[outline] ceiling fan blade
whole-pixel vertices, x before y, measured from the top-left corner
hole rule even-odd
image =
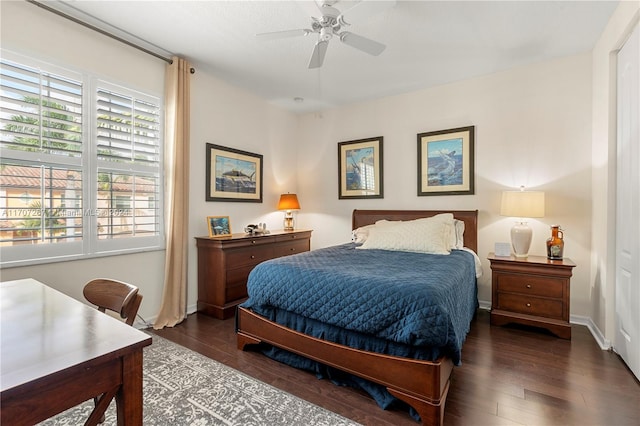
[[[345,11],[339,16],[342,23],[349,25],[355,22],[360,22],[368,17],[382,12],[396,5],[396,0],[390,0],[382,1],[380,0],[362,0],[349,9]]]
[[[272,32],[262,33],[256,34],[256,38],[257,37],[264,40],[269,40],[301,36],[305,36],[313,31],[306,29],[296,29],[294,30],[289,30]]]
[[[311,56],[308,67],[309,69],[318,68],[322,66],[327,49],[328,45],[328,41],[318,41],[315,45],[314,49]]]
[[[344,32],[340,34],[340,41],[350,46],[365,52],[371,55],[376,56],[380,55],[384,51],[386,47],[385,45],[375,41],[358,35],[353,33],[348,32]]]
[[[321,15],[321,8],[315,0],[306,0],[304,1],[297,1],[296,3],[304,12],[308,17],[313,17]]]

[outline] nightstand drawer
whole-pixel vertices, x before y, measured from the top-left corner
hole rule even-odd
[[[509,293],[498,293],[498,305],[500,309],[515,312],[539,316],[543,316],[549,318],[563,319],[563,301],[559,300],[549,299]]]
[[[497,275],[497,288],[499,292],[519,293],[536,296],[542,296],[554,298],[562,298],[564,285],[562,280],[532,275],[518,274],[505,274],[501,273]]]

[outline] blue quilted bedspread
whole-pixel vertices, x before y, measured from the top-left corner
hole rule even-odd
[[[377,352],[432,360],[442,355],[450,356],[455,364],[460,364],[461,349],[477,306],[477,291],[474,259],[472,254],[461,250],[453,250],[450,255],[438,255],[380,250],[359,250],[354,243],[349,243],[267,261],[256,266],[250,274],[247,286],[249,298],[242,306],[283,325],[334,342]]]

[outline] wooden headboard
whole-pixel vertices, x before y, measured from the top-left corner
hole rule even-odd
[[[478,210],[362,210],[354,209],[352,216],[352,230],[366,225],[373,224],[377,221],[383,219],[396,221],[401,220],[410,220],[434,216],[443,213],[452,213],[455,218],[464,222],[465,226],[464,239],[464,245],[477,253],[477,224]]]

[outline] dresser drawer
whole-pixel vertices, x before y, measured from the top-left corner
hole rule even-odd
[[[497,290],[500,292],[519,293],[536,296],[544,296],[554,298],[562,298],[564,285],[562,280],[546,277],[532,275],[499,273],[497,276]]]
[[[263,261],[273,258],[273,247],[269,245],[255,245],[257,246],[252,246],[229,250],[226,251],[226,261],[227,267],[233,267],[249,265],[254,266]]]
[[[311,237],[311,232],[309,231],[307,232],[291,233],[287,233],[276,235],[275,238],[276,242],[284,242],[296,240],[307,240]]]
[[[247,277],[255,265],[251,265],[243,267],[227,270],[226,278],[225,299],[227,301],[231,301],[246,297],[248,295],[246,287]]]
[[[289,242],[278,244],[275,249],[275,257],[285,256],[299,253],[309,251],[309,240],[295,240]]]
[[[498,305],[500,309],[515,312],[539,316],[543,316],[549,318],[563,319],[563,301],[560,299],[551,299],[508,293],[502,293],[498,292]]]

